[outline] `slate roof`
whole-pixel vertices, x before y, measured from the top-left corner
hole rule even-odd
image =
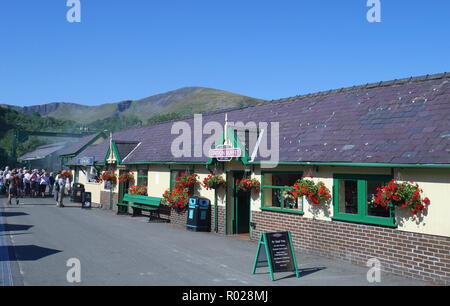
[[[102,134],[103,133],[95,133],[83,137],[77,140],[76,142],[69,146],[60,153],[60,155],[71,155],[79,153],[82,149],[92,141]]]
[[[77,159],[79,158],[90,157],[94,157],[95,163],[103,163],[105,159],[105,157],[109,148],[109,141],[106,140],[99,144],[93,145],[87,147],[81,152],[76,156],[72,158],[67,161],[67,165],[76,165],[77,163]]]
[[[62,149],[66,146],[67,142],[58,142],[60,143],[55,143],[41,146],[37,147],[35,151],[29,152],[20,157],[19,160],[24,161],[36,160],[43,159],[52,154]]]
[[[434,75],[370,84],[300,96],[262,103],[258,105],[209,114],[203,116],[203,127],[207,122],[215,121],[223,125],[226,112],[229,121],[256,122],[279,122],[279,161],[284,162],[309,162],[327,163],[332,162],[410,164],[450,164],[450,75],[446,74]],[[207,162],[207,156],[175,158],[171,153],[172,141],[179,136],[170,134],[174,121],[114,133],[113,139],[123,139],[142,143],[126,160],[127,163],[156,162]],[[193,117],[182,121],[194,128]],[[268,133],[270,149],[270,127]],[[210,135],[204,135],[204,141]]]
[[[118,151],[119,156],[122,161],[139,145],[139,142],[135,141],[115,141],[116,146]]]

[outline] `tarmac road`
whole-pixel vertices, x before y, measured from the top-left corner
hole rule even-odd
[[[169,224],[157,223],[149,223],[147,218],[142,217],[119,216],[112,212],[98,209],[84,210],[78,205],[67,201],[67,206],[63,208],[56,207],[52,199],[22,199],[19,206],[7,206],[5,197],[0,199],[0,285],[36,285],[40,286],[55,285],[151,285],[207,286],[324,285],[373,285],[367,281],[366,275],[369,268],[355,266],[345,262],[326,259],[297,252],[297,259],[302,276],[298,279],[290,274],[276,274],[277,281],[271,282],[267,271],[262,269],[255,275],[251,274],[252,266],[257,244],[246,240],[207,233],[193,233]],[[374,285],[427,285],[422,282],[382,273],[381,283]],[[68,260],[75,258],[80,261],[80,283],[69,283],[66,275],[74,266],[67,266]]]

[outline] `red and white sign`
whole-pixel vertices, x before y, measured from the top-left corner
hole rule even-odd
[[[219,161],[229,161],[233,158],[238,158],[242,156],[242,152],[240,148],[232,148],[234,147],[223,145],[225,146],[219,146],[219,148],[215,149],[211,149],[209,152],[209,157],[211,158],[215,158]]]

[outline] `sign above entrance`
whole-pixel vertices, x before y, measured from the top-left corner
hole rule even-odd
[[[210,158],[214,158],[222,162],[226,162],[230,161],[234,158],[238,158],[242,156],[242,150],[239,148],[235,148],[230,145],[218,145],[216,149],[211,149],[208,154]]]
[[[77,161],[77,165],[85,166],[94,165],[95,158],[93,157],[85,157],[81,158],[78,158]]]

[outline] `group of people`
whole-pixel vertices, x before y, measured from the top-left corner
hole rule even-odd
[[[28,197],[39,197],[54,196],[57,203],[56,205],[60,207],[64,207],[63,200],[66,190],[70,191],[70,181],[59,172],[55,174],[52,172],[48,173],[44,168],[40,171],[37,169],[31,171],[25,168],[11,169],[7,166],[4,170],[0,170],[0,194],[7,194],[8,198],[8,204],[11,205],[14,198],[17,206],[19,203],[19,198]]]

